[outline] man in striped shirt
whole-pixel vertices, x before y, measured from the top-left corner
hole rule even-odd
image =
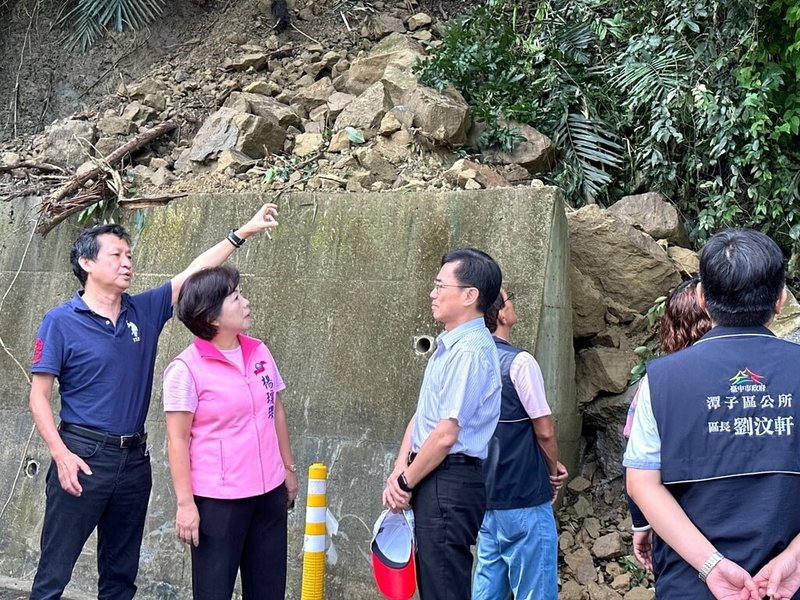
[[[488,445],[496,427],[500,413],[501,381],[498,352],[484,321],[484,314],[497,298],[502,282],[501,269],[490,256],[478,250],[467,248],[452,251],[444,256],[430,295],[433,317],[443,324],[445,330],[437,339],[436,348],[426,368],[415,413],[407,426],[396,462],[383,493],[383,503],[396,511],[411,504],[415,512],[418,586],[421,599],[469,598],[472,561],[470,546],[475,543],[486,506],[486,497],[482,473],[482,462],[488,454]]]

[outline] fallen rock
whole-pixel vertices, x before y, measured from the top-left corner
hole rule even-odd
[[[496,164],[516,164],[522,166],[531,174],[544,173],[550,171],[554,162],[556,150],[552,140],[529,125],[511,121],[506,121],[501,119],[498,124],[502,127],[506,127],[516,130],[521,139],[514,147],[512,153],[492,148],[479,147],[488,162]],[[487,126],[483,124],[477,124],[470,133],[470,140],[476,135],[480,136]]]
[[[217,163],[217,171],[224,172],[230,169],[235,173],[242,173],[246,171],[256,164],[257,160],[252,159],[242,152],[234,149],[227,149],[220,154]]]
[[[399,33],[395,33],[388,36],[373,47],[366,56],[359,57],[353,61],[348,71],[344,85],[347,92],[356,95],[360,95],[370,86],[382,79],[389,64],[408,73],[417,60],[425,56],[425,50],[420,44]]]
[[[650,236],[638,230],[621,218],[595,205],[589,205],[567,214],[570,234],[570,245],[573,264],[580,265],[581,272],[585,275],[609,298],[624,306],[643,314],[649,309],[656,297],[668,293],[681,279],[676,267],[667,254]]]
[[[125,136],[134,132],[137,128],[135,124],[129,119],[123,117],[111,116],[102,118],[98,121],[97,128],[103,134],[111,136],[116,135],[121,135]]]
[[[689,249],[678,246],[668,246],[667,251],[669,256],[673,261],[679,270],[688,275],[693,276],[699,272],[699,257],[697,253]]]
[[[391,109],[391,100],[382,82],[376,82],[345,107],[336,119],[333,129],[337,131],[349,127],[360,129],[376,129],[379,125],[387,110]]]
[[[414,31],[423,27],[430,25],[432,21],[432,19],[428,14],[420,12],[413,15],[408,19],[407,26],[410,31]]]
[[[569,580],[562,584],[558,597],[559,600],[583,600],[583,587],[578,584],[577,582]]]
[[[5,151],[0,153],[0,165],[9,167],[17,165],[21,162],[21,155],[15,152]]]
[[[307,113],[319,106],[326,104],[328,100],[336,91],[329,77],[325,77],[302,89],[294,96],[293,103],[297,104],[303,108]]]
[[[302,126],[302,119],[288,106],[279,102],[273,98],[259,94],[244,92],[233,92],[226,101],[224,106],[238,111],[253,114],[271,120],[276,120],[281,128],[288,129],[291,125],[298,128]]]
[[[402,20],[385,13],[380,13],[372,19],[371,28],[373,35],[376,39],[381,39],[392,33],[404,34],[406,30]]]
[[[156,187],[163,187],[169,185],[177,179],[173,173],[169,171],[166,167],[160,167],[150,176],[150,180],[152,184]]]
[[[343,129],[333,134],[327,152],[338,153],[350,148],[350,141],[346,130]]]
[[[626,553],[625,548],[619,533],[613,532],[597,538],[592,546],[592,554],[599,559],[607,559],[622,556]]]
[[[335,120],[350,103],[356,99],[355,95],[339,92],[335,92],[327,99],[327,107],[331,118]]]
[[[460,159],[455,162],[451,168],[444,172],[443,176],[445,180],[454,185],[465,188],[468,181],[476,181],[479,185],[478,189],[489,188],[508,187],[509,183],[498,173],[488,166],[465,159]]]
[[[260,80],[251,83],[244,87],[242,91],[246,93],[258,94],[271,97],[277,95],[280,91],[280,87],[276,82]]]
[[[169,93],[170,89],[164,82],[154,78],[147,78],[139,82],[131,84],[127,86],[127,93],[131,98],[138,99],[142,99],[148,96],[165,95]]]
[[[267,55],[260,52],[239,56],[234,58],[225,58],[223,65],[223,69],[231,71],[245,71],[251,68],[257,71],[261,70],[267,66]]]
[[[590,278],[586,277],[575,265],[570,263],[570,281],[572,305],[573,336],[578,338],[591,336],[597,334],[605,328],[605,315],[607,308],[603,297]]]
[[[380,154],[380,152],[373,148],[361,148],[356,152],[356,156],[361,166],[368,171],[374,176],[376,181],[381,181],[391,183],[396,179],[396,171],[393,165]]]
[[[622,600],[622,597],[615,591],[603,585],[600,585],[595,582],[590,582],[587,588],[590,600]]]
[[[597,580],[597,575],[591,553],[587,548],[580,548],[579,549],[565,556],[564,559],[570,570],[579,584],[586,585]]]
[[[638,229],[646,233],[655,239],[666,239],[673,244],[683,247],[689,247],[688,235],[675,207],[664,199],[659,192],[650,192],[644,194],[625,196],[608,208],[609,212],[627,219]]]
[[[591,487],[591,482],[583,477],[579,476],[572,479],[567,485],[568,489],[574,492],[579,493],[585,491]]]
[[[132,102],[125,107],[121,116],[122,118],[133,122],[139,127],[143,126],[148,122],[155,119],[157,115],[157,111],[150,107],[137,102]]]
[[[296,136],[294,147],[292,153],[296,156],[307,156],[319,150],[324,145],[324,136],[319,133],[301,133]]]
[[[43,159],[47,162],[74,169],[83,163],[88,157],[93,155],[92,145],[96,139],[96,134],[94,126],[89,121],[65,119],[56,121],[49,127],[43,151]]]
[[[591,401],[598,392],[620,393],[627,389],[631,369],[638,361],[634,353],[625,349],[597,347],[592,347],[579,352],[576,357],[576,394],[579,404],[584,404]]]
[[[436,141],[457,146],[466,143],[466,134],[470,124],[469,106],[458,91],[453,88],[447,88],[442,92],[420,85],[404,94],[401,103],[414,113],[413,126],[421,129],[429,135]]]
[[[277,121],[234,110],[230,108],[222,107],[206,119],[192,142],[188,157],[192,161],[203,162],[209,159],[216,159],[224,150],[233,149],[241,151],[250,158],[260,158],[264,156],[264,147],[275,154],[282,150],[286,133]]]
[[[655,592],[649,589],[640,587],[634,587],[627,592],[624,596],[624,600],[655,600]]]

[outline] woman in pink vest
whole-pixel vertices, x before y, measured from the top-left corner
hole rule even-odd
[[[237,573],[241,571],[243,600],[283,600],[285,594],[287,543],[287,507],[293,503],[298,488],[284,407],[278,394],[285,387],[268,347],[261,341],[244,335],[251,325],[250,305],[239,289],[239,272],[229,265],[200,271],[185,280],[177,305],[179,319],[198,337],[170,363],[163,375],[169,462],[177,500],[176,528],[178,538],[191,546],[193,597],[197,600],[231,600]]]

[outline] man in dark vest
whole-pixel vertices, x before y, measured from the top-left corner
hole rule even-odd
[[[783,254],[774,241],[753,230],[727,230],[713,236],[701,251],[699,299],[711,316],[713,328],[691,347],[651,362],[643,379],[631,435],[625,455],[628,491],[657,532],[652,555],[657,573],[656,598],[669,600],[715,598],[800,598],[798,569],[800,514],[792,505],[800,495],[800,441],[796,428],[800,398],[800,346],[778,339],[766,327],[785,302]]]
[[[478,561],[473,584],[472,600],[503,600],[512,596],[521,600],[558,600],[557,555],[558,540],[551,502],[568,475],[566,469],[558,460],[558,447],[550,409],[546,400],[541,370],[531,354],[509,343],[511,330],[518,320],[511,295],[502,289],[499,297],[483,317],[497,347],[501,370],[502,392],[500,420],[489,445],[489,452],[484,467],[487,501],[487,508],[480,531],[477,552]]]

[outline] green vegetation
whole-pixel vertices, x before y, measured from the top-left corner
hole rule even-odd
[[[442,46],[416,67],[423,82],[440,89],[451,83],[463,93],[478,120],[488,124],[487,142],[506,146],[512,133],[502,118],[528,123],[554,139],[559,150],[559,163],[548,178],[562,187],[573,206],[595,201],[608,206],[623,195],[656,189],[670,199],[685,217],[692,239],[700,244],[712,232],[724,226],[752,226],[772,235],[787,251],[796,252],[800,244],[800,0],[732,0],[645,0],[633,3],[621,0],[490,0],[449,25]]]
[[[83,52],[104,34],[106,29],[112,27],[120,33],[125,26],[135,30],[140,29],[153,22],[162,12],[165,0],[63,0],[57,19],[58,24],[65,27],[67,31],[62,40],[70,50],[78,49]]]

